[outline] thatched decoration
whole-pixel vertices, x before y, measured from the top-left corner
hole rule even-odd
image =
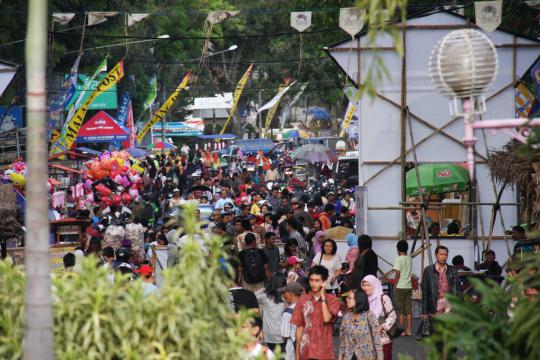
[[[534,211],[539,205],[535,206],[537,184],[535,182],[533,176],[535,173],[533,166],[533,161],[523,152],[523,144],[516,141],[511,141],[505,145],[502,150],[495,151],[491,151],[488,163],[490,168],[491,173],[495,180],[500,183],[507,183],[511,186],[519,189],[520,193],[522,206],[520,215],[529,222],[535,220]]]

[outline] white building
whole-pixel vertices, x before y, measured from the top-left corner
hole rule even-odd
[[[473,26],[463,17],[447,12],[439,12],[407,20],[404,39],[405,53],[403,60],[394,49],[392,39],[384,35],[379,36],[370,46],[365,36],[349,39],[329,47],[327,52],[349,76],[352,82],[365,79],[367,70],[373,66],[374,56],[380,56],[392,78],[377,86],[377,96],[373,98],[365,97],[361,99],[359,109],[359,156],[360,184],[367,186],[367,231],[374,240],[374,250],[391,263],[396,255],[396,241],[402,229],[402,210],[377,210],[373,208],[399,206],[402,199],[401,181],[402,175],[401,158],[405,151],[407,162],[413,162],[413,157],[406,118],[401,116],[403,107],[408,107],[410,111],[415,145],[419,163],[441,162],[462,163],[466,160],[466,149],[462,143],[464,127],[462,118],[452,118],[449,111],[449,101],[437,92],[431,82],[427,70],[430,53],[437,42],[452,30]],[[497,49],[499,61],[499,70],[496,80],[486,94],[487,110],[486,119],[513,118],[515,113],[515,97],[513,83],[532,65],[539,53],[540,45],[538,41],[521,37],[504,31],[496,30],[490,36]],[[488,235],[492,206],[487,205],[478,207],[478,244],[471,239],[442,239],[441,243],[450,249],[449,259],[458,254],[464,255],[466,266],[472,267],[477,254],[482,250],[482,234]],[[485,162],[486,155],[481,132],[477,130],[476,169],[480,202],[491,203],[495,201],[489,170]],[[503,238],[504,230],[498,218],[495,224],[493,248],[497,254],[497,259],[502,265],[508,257],[507,247]],[[517,206],[501,206],[506,230],[517,223]],[[490,149],[499,148],[510,140],[503,133],[493,134],[487,131],[487,144]],[[502,195],[502,203],[516,203],[516,195],[512,189],[507,188]],[[419,255],[413,262],[415,274],[420,275]],[[382,270],[389,270],[390,266],[379,261]],[[511,250],[514,244],[510,238],[508,245]]]

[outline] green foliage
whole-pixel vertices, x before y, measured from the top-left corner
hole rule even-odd
[[[131,282],[127,278],[119,279],[113,284],[106,277],[106,270],[97,267],[94,259],[85,259],[82,276],[71,279],[53,279],[54,329],[57,359],[234,359],[239,359],[246,337],[238,332],[247,314],[235,317],[226,301],[228,280],[221,270],[219,258],[224,255],[220,247],[221,241],[216,238],[205,243],[211,254],[206,254],[201,247],[192,237],[198,226],[193,220],[184,222],[185,230],[191,237],[181,251],[178,265],[166,271],[164,283],[158,294],[144,298],[140,282]],[[0,284],[2,288],[0,299],[0,359],[21,359],[23,331],[24,277],[21,271],[1,261],[0,266]],[[192,210],[185,214],[185,219],[194,219]]]
[[[447,359],[459,358],[480,360],[485,359],[537,359],[540,352],[540,343],[538,339],[540,332],[538,325],[540,321],[540,299],[537,291],[540,287],[540,280],[538,276],[538,268],[540,261],[537,257],[526,260],[518,265],[521,270],[518,275],[510,279],[506,290],[493,281],[482,282],[476,279],[470,280],[474,287],[480,294],[481,300],[479,304],[475,304],[467,300],[461,300],[455,297],[450,297],[452,312],[436,318],[434,335],[426,339],[430,352],[430,359],[438,359],[440,355],[436,347],[437,342],[442,342],[447,355]],[[508,317],[510,307],[513,315]]]

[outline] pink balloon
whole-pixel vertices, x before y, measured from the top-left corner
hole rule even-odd
[[[95,201],[93,192],[91,192],[87,194],[86,198],[89,203],[94,203]]]
[[[126,188],[130,186],[130,182],[127,178],[126,176],[122,176],[122,179],[121,184]]]
[[[141,178],[139,174],[138,173],[136,174],[131,174],[130,173],[129,178],[131,182],[136,184],[140,182],[141,180]]]
[[[121,201],[122,200],[120,195],[116,194],[117,195],[113,195],[111,199],[112,203],[112,204],[116,205],[120,205]]]
[[[113,179],[114,182],[118,184],[122,184],[122,177],[119,173],[118,175],[115,175]]]
[[[88,179],[84,181],[83,187],[86,189],[91,189],[91,186],[93,182],[91,181],[93,180]]]
[[[137,199],[139,195],[139,193],[138,189],[134,188],[130,188],[132,189],[129,189],[129,195],[130,195],[132,199]]]

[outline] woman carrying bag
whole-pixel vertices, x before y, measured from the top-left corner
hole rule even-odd
[[[314,256],[311,266],[321,265],[327,269],[329,273],[329,277],[326,282],[326,287],[327,291],[331,293],[335,293],[338,287],[337,281],[336,281],[341,272],[341,260],[337,252],[337,245],[335,241],[331,239],[325,239],[321,251]]]
[[[379,319],[380,325],[381,342],[383,346],[384,360],[392,360],[392,337],[396,332],[396,323],[397,317],[393,307],[391,299],[386,295],[383,294],[382,284],[379,279],[372,275],[367,275],[362,280],[361,287],[366,293],[368,295],[370,311]]]
[[[383,360],[383,353],[380,333],[381,333],[378,319],[369,309],[369,301],[365,292],[359,289],[348,291],[346,299],[347,312],[344,315],[340,328],[339,349],[338,360]]]

